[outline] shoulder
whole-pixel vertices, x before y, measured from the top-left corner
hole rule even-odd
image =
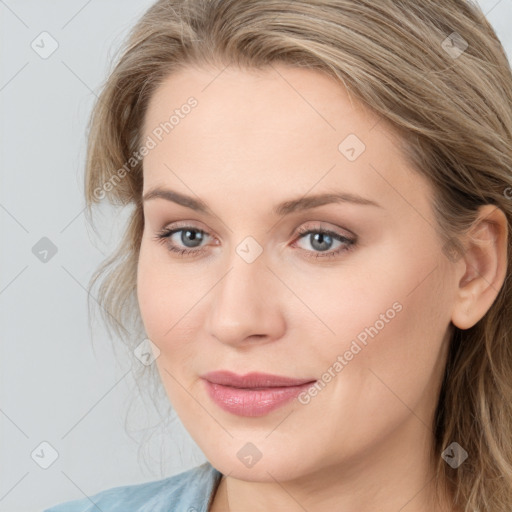
[[[209,499],[220,481],[222,474],[214,468],[208,461],[201,465],[164,479],[137,484],[115,487],[101,491],[92,496],[62,503],[45,510],[42,512],[96,512],[100,510],[104,512],[167,512],[178,511],[206,512]]]

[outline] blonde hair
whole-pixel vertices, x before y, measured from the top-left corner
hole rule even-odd
[[[502,209],[508,220],[508,254],[512,254],[512,78],[508,59],[494,31],[477,5],[463,0],[297,0],[290,2],[271,0],[160,0],[150,7],[130,33],[94,107],[90,123],[84,191],[90,217],[93,205],[105,197],[113,204],[133,208],[119,248],[92,276],[90,290],[102,278],[97,298],[110,333],[114,332],[133,348],[142,340],[142,326],[136,296],[137,261],[144,222],[142,206],[142,160],[133,157],[142,145],[141,131],[148,102],[156,88],[176,70],[189,66],[237,66],[243,69],[262,68],[276,62],[318,70],[336,79],[349,93],[391,125],[401,136],[404,152],[413,169],[429,179],[435,190],[434,211],[447,256],[452,258],[462,250],[460,240],[474,222],[479,205],[492,204]],[[470,329],[460,330],[455,325],[435,417],[432,459],[436,472],[436,488],[449,492],[455,506],[466,512],[511,512],[512,506],[512,313],[511,262],[509,258],[506,281],[486,315]],[[457,440],[470,456],[455,470],[441,458],[441,451]]]

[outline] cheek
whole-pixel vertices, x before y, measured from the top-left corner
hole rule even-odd
[[[424,265],[410,265],[387,273],[378,286],[375,280],[369,280],[367,292],[371,292],[366,298],[362,287],[359,294],[331,303],[330,309],[338,312],[337,323],[333,314],[331,318],[332,325],[337,334],[333,343],[322,344],[323,351],[309,354],[316,363],[317,375],[320,381],[319,389],[310,396],[302,396],[305,411],[310,406],[310,411],[329,411],[330,422],[323,426],[322,436],[339,440],[339,450],[360,446],[361,439],[374,440],[387,435],[408,419],[429,426],[444,366],[443,343],[450,317],[442,313],[449,309],[439,284],[442,276],[435,271],[413,291],[416,284],[431,271],[435,264],[426,270]]]
[[[183,318],[190,307],[186,299],[187,294],[183,287],[183,283],[177,282],[169,273],[169,265],[164,265],[158,261],[159,255],[155,255],[155,250],[148,248],[144,240],[141,245],[137,273],[137,296],[141,316],[147,337],[157,346],[160,352],[155,362],[161,381],[172,404],[178,404],[185,399],[180,393],[181,388],[177,383],[176,379],[183,380],[178,370],[186,365],[186,361],[190,359],[190,345],[179,340],[186,340],[186,336],[183,332],[187,317]]]
[[[419,405],[426,396],[434,397],[436,386],[442,376],[446,344],[443,345],[449,326],[449,303],[441,288],[442,276],[436,269],[417,287],[418,282],[434,268],[435,264],[427,268],[422,265],[403,267],[395,274],[388,274],[384,288],[375,287],[371,299],[361,302],[364,306],[357,315],[350,314],[350,308],[345,307],[343,314],[350,329],[346,336],[341,336],[336,346],[336,352],[331,354],[331,364],[341,354],[343,368],[335,384],[335,392],[342,402],[351,404],[356,418],[363,422],[369,411],[378,412],[382,418],[397,419],[408,413],[407,406],[416,411],[426,424],[429,420],[426,403]],[[354,394],[362,400],[354,402]]]
[[[156,361],[162,374],[163,365],[174,374],[184,361],[190,360],[199,349],[197,345],[199,337],[196,331],[204,324],[199,316],[204,315],[204,301],[201,300],[211,285],[201,286],[201,281],[190,269],[169,260],[164,249],[152,246],[153,241],[142,239],[137,272],[137,297],[142,320],[147,336],[160,350],[160,356]]]
[[[337,366],[330,371],[345,376],[341,379],[335,379],[342,394],[348,380],[360,390],[368,386],[374,391],[378,375],[387,383],[413,400],[439,371],[439,359],[445,337],[450,324],[450,297],[444,282],[450,282],[446,275],[446,268],[439,263],[434,247],[433,251],[419,259],[411,257],[409,251],[400,251],[394,247],[357,264],[357,268],[346,269],[338,276],[334,275],[331,280],[321,280],[322,288],[304,285],[310,290],[304,300],[331,330],[322,342],[322,352],[316,354],[320,372],[329,370],[338,361]],[[382,383],[376,385],[382,388],[378,395],[386,392]]]
[[[159,346],[162,340],[175,323],[177,314],[176,307],[180,307],[179,293],[180,287],[179,283],[174,283],[156,253],[155,249],[148,247],[152,242],[143,238],[140,250],[137,273],[137,297],[144,326],[148,337]]]

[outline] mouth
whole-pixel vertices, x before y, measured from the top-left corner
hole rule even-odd
[[[255,372],[244,375],[240,375],[227,371],[217,371],[205,374],[201,376],[205,384],[208,394],[214,403],[223,410],[239,416],[252,417],[263,416],[288,403],[313,384],[317,380],[312,378],[300,379],[277,375]]]

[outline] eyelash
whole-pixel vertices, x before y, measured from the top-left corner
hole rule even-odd
[[[333,251],[326,252],[316,251],[309,251],[305,249],[299,249],[304,252],[306,257],[316,259],[334,257],[346,251],[352,250],[356,246],[357,239],[350,239],[330,230],[319,228],[318,229],[301,227],[297,231],[299,235],[299,239],[309,234],[318,233],[329,236],[336,240],[345,244]],[[208,233],[200,229],[190,226],[185,225],[172,229],[166,228],[158,232],[154,238],[157,242],[165,244],[170,251],[175,253],[181,257],[185,257],[190,254],[197,255],[203,254],[206,250],[204,247],[197,249],[181,249],[168,243],[168,239],[174,234],[183,231],[189,230],[208,235]]]

